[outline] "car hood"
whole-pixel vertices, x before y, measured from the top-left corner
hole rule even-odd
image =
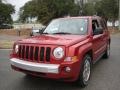
[[[42,35],[38,36],[34,36],[30,38],[19,40],[18,43],[21,43],[34,44],[49,45],[60,45],[69,46],[82,41],[86,39],[87,39],[87,35]]]

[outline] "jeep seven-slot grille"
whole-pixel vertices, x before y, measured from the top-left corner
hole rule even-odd
[[[50,62],[50,60],[51,48],[49,47],[45,47],[33,46],[19,45],[19,48],[18,57],[23,60],[30,61],[28,60],[35,62]]]

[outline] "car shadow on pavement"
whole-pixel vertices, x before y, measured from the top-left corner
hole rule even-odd
[[[72,89],[76,90],[81,88],[80,87],[75,85],[76,84],[61,81],[59,81],[48,79],[38,77],[34,77],[25,75],[25,77],[24,75],[22,81],[21,79],[21,84],[20,85],[24,85],[24,88],[24,89],[37,90],[74,90]],[[22,87],[23,87],[23,86],[20,86]]]

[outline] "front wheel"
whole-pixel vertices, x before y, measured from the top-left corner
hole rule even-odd
[[[83,87],[87,86],[90,78],[91,72],[91,59],[90,55],[86,55],[84,58],[84,60],[81,70],[77,83],[78,84],[82,87],[85,88]]]

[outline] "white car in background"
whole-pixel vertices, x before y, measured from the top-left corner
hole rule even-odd
[[[30,36],[33,36],[38,35],[42,33],[44,31],[45,27],[41,27],[43,28],[33,28],[30,34]]]

